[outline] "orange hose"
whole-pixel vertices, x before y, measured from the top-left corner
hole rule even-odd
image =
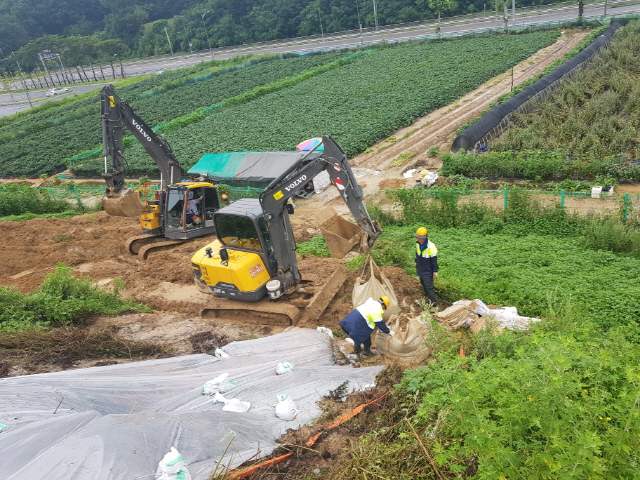
[[[229,480],[237,480],[246,478],[254,474],[259,470],[277,464],[294,455],[294,451],[287,454],[265,461],[242,470],[234,470],[227,473],[226,478]],[[323,430],[312,437],[304,444],[308,447],[313,446],[323,433],[336,427],[360,413],[365,408],[386,398],[390,392],[388,392],[380,397],[375,399],[368,403],[360,405],[350,412],[339,418]]]

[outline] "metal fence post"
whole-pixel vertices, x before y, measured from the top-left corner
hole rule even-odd
[[[57,202],[57,200],[55,196],[51,187],[49,187],[48,190],[51,195],[52,199],[56,202]]]
[[[625,194],[624,211],[623,218],[624,222],[626,222],[628,214],[629,200],[629,194],[627,191]]]
[[[83,205],[80,198],[78,191],[77,186],[73,185],[75,186],[73,187],[78,203],[79,207],[82,208],[83,208]]]
[[[508,201],[508,188],[506,187],[505,186],[503,191],[504,203],[504,213],[506,216],[507,211]]]
[[[105,190],[103,186],[98,187],[100,188],[102,195],[103,197],[105,194]]]
[[[565,206],[565,189],[561,190],[561,207],[564,208]]]

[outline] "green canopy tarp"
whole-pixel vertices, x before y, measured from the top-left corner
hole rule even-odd
[[[213,182],[221,182],[241,186],[248,186],[265,187],[272,181],[298,164],[307,152],[293,151],[295,152],[238,152],[215,154],[205,154],[187,173],[192,174],[207,175]],[[313,152],[306,158],[310,159],[320,157],[323,152]]]

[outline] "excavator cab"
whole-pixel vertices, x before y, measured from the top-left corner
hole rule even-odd
[[[214,212],[219,209],[219,202],[215,186],[207,182],[182,182],[168,186],[164,195],[164,206],[162,210],[165,218],[165,225],[164,236],[171,239],[186,239],[215,233],[213,217]]]

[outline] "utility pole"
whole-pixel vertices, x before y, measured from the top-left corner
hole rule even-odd
[[[607,12],[607,6],[608,0],[605,0],[604,13],[604,17],[602,18],[606,18]]]
[[[515,28],[516,22],[515,3],[515,0],[512,0],[512,10],[513,24]]]
[[[54,83],[50,73],[48,71],[42,55],[39,51],[38,55],[45,71],[45,79],[47,74],[48,75],[50,79],[52,84]]]
[[[166,27],[164,27],[164,29],[167,39],[168,42],[170,47],[172,56],[174,55],[171,42]]]
[[[375,30],[378,31],[378,22],[377,11],[377,7],[376,0],[373,0],[374,19],[375,21]]]
[[[33,105],[30,99],[28,88],[24,79],[24,76],[20,66],[17,59],[16,58],[16,63],[20,72],[21,78],[26,91],[26,95],[31,108],[33,107]]]
[[[322,39],[323,44],[324,42],[324,38],[322,22],[321,17],[320,5],[318,1],[318,12],[320,24]]]
[[[362,24],[360,19],[359,10],[358,0],[356,0],[356,4],[358,20],[359,27],[360,31],[361,39],[361,44],[363,47],[363,31]]]
[[[209,49],[212,59],[214,58],[213,52],[212,52],[211,48],[210,39],[208,33],[204,20],[205,15],[208,13],[210,13],[210,11],[208,11],[201,14],[201,17],[203,25],[206,35]]]

